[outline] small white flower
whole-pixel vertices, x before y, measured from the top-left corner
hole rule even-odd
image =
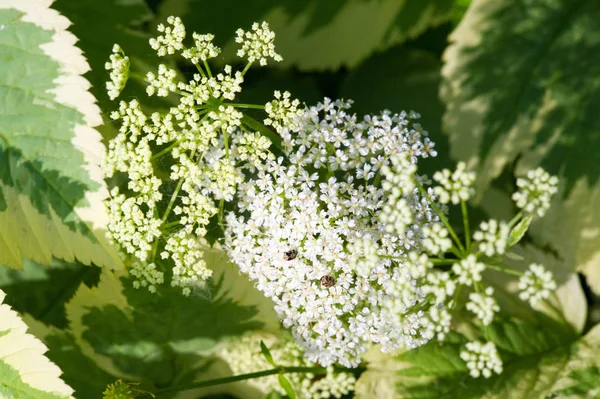
[[[447,169],[437,172],[433,175],[433,179],[437,181],[440,185],[433,188],[441,203],[446,204],[450,202],[457,204],[463,201],[467,201],[472,196],[474,191],[472,186],[476,176],[474,172],[466,172],[466,165],[463,161],[457,165],[457,169],[453,172]]]
[[[165,97],[169,95],[169,93],[177,89],[177,85],[175,81],[177,75],[175,70],[168,68],[165,64],[160,64],[158,68],[158,76],[151,72],[147,72],[146,78],[148,82],[148,85],[146,89],[147,94],[151,96],[155,94],[160,97]]]
[[[211,58],[217,57],[221,51],[221,49],[213,44],[214,35],[210,34],[198,34],[194,32],[193,36],[195,43],[195,47],[183,50],[182,55],[183,57],[190,60],[192,63],[197,64],[202,61],[205,61]]]
[[[442,254],[449,250],[452,246],[452,242],[449,236],[448,230],[440,223],[433,223],[432,225],[423,227],[423,231],[424,239],[422,243],[424,248],[432,255],[437,255]]]
[[[110,81],[106,83],[106,88],[110,99],[113,100],[120,94],[127,82],[129,75],[130,60],[124,53],[119,45],[115,44],[113,47],[113,52],[110,56],[110,60],[105,65],[105,69],[110,71]]]
[[[262,22],[261,24],[253,23],[251,31],[245,31],[239,28],[236,32],[236,37],[235,41],[242,44],[242,48],[236,53],[240,57],[246,57],[249,63],[256,61],[258,61],[261,66],[267,65],[267,58],[271,58],[279,63],[283,60],[281,56],[275,52],[275,44],[274,46],[275,33],[271,31],[267,22]]]
[[[481,281],[481,272],[485,270],[485,265],[482,263],[477,261],[476,255],[471,254],[465,259],[453,265],[452,270],[457,276],[458,283],[463,285],[470,286],[475,282]]]
[[[162,24],[158,25],[157,30],[164,34],[150,40],[150,45],[152,49],[156,50],[159,56],[173,55],[177,49],[177,51],[183,49],[183,41],[186,35],[185,28],[180,18],[179,17],[169,16],[166,21],[170,26]]]
[[[494,316],[500,309],[495,299],[492,297],[493,293],[493,287],[486,287],[485,294],[473,293],[469,294],[469,301],[466,306],[467,309],[474,313],[479,320],[481,320],[482,324],[486,326],[492,322]]]
[[[541,168],[528,171],[526,177],[518,178],[516,183],[519,190],[513,194],[512,198],[516,203],[517,207],[522,209],[529,214],[536,214],[540,217],[544,216],[550,205],[551,198],[558,190],[558,178],[549,174]]]
[[[451,297],[454,293],[456,289],[456,283],[452,280],[449,272],[431,271],[427,275],[426,279],[427,283],[420,287],[425,295],[434,295],[434,303],[439,304],[444,303],[448,297]]]
[[[278,133],[281,133],[284,128],[287,128],[293,130],[297,128],[295,120],[304,112],[298,109],[300,103],[298,99],[290,100],[291,94],[286,91],[282,95],[280,91],[275,91],[274,94],[275,99],[265,105],[265,111],[269,117],[263,120],[264,124],[273,126]]]
[[[493,219],[492,219],[487,222],[482,222],[478,231],[475,232],[473,236],[474,241],[479,242],[479,250],[489,257],[491,257],[497,254],[501,255],[505,253],[508,244],[510,232],[510,226],[503,221],[499,222]]]
[[[550,292],[558,288],[551,272],[546,270],[542,265],[538,264],[532,263],[527,270],[519,280],[518,287],[521,292],[520,292],[519,296],[522,300],[527,301],[533,306],[541,299],[546,299],[550,296]]]
[[[484,344],[478,341],[474,341],[466,343],[466,350],[460,352],[460,357],[466,364],[471,376],[475,378],[482,376],[489,379],[493,373],[501,374],[503,370],[503,365],[500,357],[494,344],[491,342]]]
[[[432,306],[427,313],[427,318],[423,319],[423,323],[425,330],[423,333],[424,338],[429,340],[435,337],[442,342],[449,331],[452,319],[450,313],[444,308],[436,306]]]
[[[150,264],[142,263],[144,262],[134,261],[131,266],[129,272],[135,279],[133,283],[133,287],[137,289],[141,287],[147,287],[151,293],[155,293],[157,289],[156,286],[162,284],[164,281],[164,273],[157,270],[154,263]]]

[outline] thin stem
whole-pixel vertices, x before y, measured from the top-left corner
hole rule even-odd
[[[264,110],[266,106],[262,105],[252,104],[243,104],[231,103],[227,103],[228,106],[231,106],[237,108],[244,108],[259,109]]]
[[[201,75],[202,77],[206,77],[206,74],[202,68],[199,64],[194,64],[197,68],[197,69]]]
[[[165,393],[176,392],[198,388],[213,386],[262,377],[278,374],[293,373],[308,373],[318,375],[322,375],[327,373],[327,369],[323,367],[279,367],[273,369],[256,372],[221,378],[195,382],[167,388],[155,392],[155,395],[161,395]]]
[[[435,265],[451,265],[459,261],[459,259],[447,259],[435,258],[431,259],[430,257],[429,261],[430,261]]]
[[[248,70],[252,64],[252,62],[249,62],[245,67],[242,72],[242,75],[246,75],[245,74]]]
[[[461,253],[465,254],[465,249],[445,216],[431,198],[423,186],[415,179],[415,184],[419,190],[425,197],[428,201],[436,213],[440,218],[442,222],[448,230],[451,236],[455,242]]]
[[[516,270],[511,269],[502,267],[500,266],[488,264],[485,264],[485,267],[488,268],[494,269],[494,270],[517,276],[521,276],[524,274],[523,273]]]
[[[206,60],[203,60],[204,67],[205,67],[209,77],[211,78],[213,77],[209,66]]]
[[[180,178],[176,187],[175,190],[172,195],[169,203],[161,220],[161,224],[162,224],[166,221],[168,216],[180,190],[184,180],[183,176],[182,178]]]
[[[462,212],[464,229],[466,242],[466,253],[470,252],[471,242],[469,223],[468,215],[468,211],[466,202],[461,200],[461,208]]]
[[[509,227],[512,229],[517,223],[523,215],[523,211],[521,209],[521,211],[517,213],[509,223]]]
[[[153,155],[152,158],[152,159],[156,159],[160,157],[169,152],[180,143],[179,141],[175,141],[170,145],[165,148],[158,153]]]

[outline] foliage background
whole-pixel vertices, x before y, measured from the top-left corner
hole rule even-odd
[[[56,0],[52,6],[72,22],[71,28],[92,69],[86,75],[106,123],[99,128],[105,143],[114,131],[106,116],[115,107],[103,89],[107,76],[104,66],[114,43],[119,43],[132,60],[132,68],[139,73],[155,68],[159,61],[147,43],[157,24],[170,15],[180,15],[189,31],[212,32],[224,50],[217,63],[234,63],[234,30],[266,19],[277,34],[276,45],[285,62],[248,72],[241,102],[266,103],[275,89],[287,90],[309,105],[326,97],[354,99],[357,114],[383,110],[417,110],[440,155],[423,166],[429,172],[463,160],[479,172],[478,187],[483,194],[472,203],[477,208],[474,223],[486,217],[508,218],[514,210],[508,195],[514,190],[515,176],[538,164],[562,179],[561,191],[548,217],[536,223],[517,251],[525,259],[542,262],[554,270],[562,286],[559,295],[575,333],[556,331],[557,336],[536,336],[540,344],[531,344],[527,329],[496,326],[499,347],[506,341],[527,341],[531,346],[504,348],[516,359],[525,356],[530,363],[509,369],[504,381],[492,381],[469,393],[456,386],[456,376],[465,373],[451,360],[437,368],[425,362],[427,371],[414,371],[423,357],[457,358],[450,344],[443,353],[409,355],[401,361],[417,363],[409,374],[393,374],[398,386],[376,385],[384,379],[374,366],[356,395],[388,397],[437,397],[442,390],[449,397],[499,397],[500,387],[531,397],[548,391],[537,379],[529,385],[510,380],[524,368],[548,376],[543,364],[564,364],[561,370],[550,370],[556,376],[581,359],[579,336],[590,332],[586,342],[595,342],[592,328],[600,318],[600,189],[600,123],[597,117],[600,99],[600,3],[594,0],[476,0],[333,0],[287,1],[265,0],[242,1],[176,0]],[[268,304],[218,251],[214,251],[210,264],[218,271],[210,289],[187,299],[168,289],[155,297],[132,289],[126,274],[54,258],[49,266],[25,259],[22,270],[0,268],[0,287],[7,295],[4,301],[23,314],[32,332],[50,348],[48,355],[64,372],[63,379],[76,390],[76,398],[98,398],[106,385],[118,377],[141,382],[141,389],[154,390],[229,373],[226,364],[211,359],[222,338],[254,329],[278,330],[277,320]],[[176,397],[261,397],[244,383],[208,390],[187,392]],[[147,108],[163,108],[167,103],[147,99],[142,84],[132,80],[121,98],[138,98]],[[598,365],[578,367],[580,381],[588,381],[587,392],[600,386]],[[433,393],[409,379],[425,375],[437,378]],[[562,395],[581,395],[566,384]],[[537,329],[555,322],[538,320]],[[373,359],[377,365],[390,359]]]

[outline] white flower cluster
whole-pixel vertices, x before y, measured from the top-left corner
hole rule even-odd
[[[109,98],[113,100],[119,96],[125,85],[129,76],[130,59],[124,53],[121,47],[117,44],[114,44],[109,61],[105,65],[105,69],[110,71],[110,81],[106,82],[106,87]]]
[[[185,49],[182,53],[183,57],[190,60],[193,64],[197,64],[201,61],[204,62],[211,58],[217,57],[220,53],[221,49],[213,44],[214,35],[210,34],[199,34],[194,32],[193,36],[195,43],[195,47]]]
[[[241,337],[237,337],[226,342],[217,354],[227,362],[234,375],[256,372],[271,369],[273,366],[267,362],[261,351],[260,346],[261,341],[266,345],[274,360],[278,364],[290,367],[313,367],[318,366],[304,360],[302,351],[293,341],[290,337],[281,334],[277,335],[258,331],[248,333]],[[356,379],[351,373],[335,371],[333,367],[329,367],[326,374],[317,376],[311,373],[290,373],[286,375],[295,391],[298,398],[303,399],[317,399],[338,398],[354,390]],[[256,379],[247,380],[247,383],[266,393],[273,391],[286,395],[285,391],[279,384],[277,374]]]
[[[473,293],[469,294],[469,301],[466,306],[467,310],[472,311],[485,327],[492,322],[494,316],[500,309],[496,301],[493,297],[493,293],[494,291],[492,287],[487,287],[484,294],[478,293]]]
[[[448,236],[449,234],[447,229],[440,223],[434,223],[430,226],[427,226],[423,228],[424,239],[422,244],[425,250],[432,255],[439,255],[443,254],[447,251],[452,247],[452,241]]]
[[[475,378],[482,376],[489,379],[493,373],[501,374],[503,370],[503,365],[500,357],[494,344],[490,342],[483,344],[477,340],[466,344],[466,350],[460,352],[460,356],[466,363],[472,377]]]
[[[454,173],[447,169],[433,173],[433,179],[441,185],[434,187],[435,194],[439,197],[439,201],[444,204],[451,202],[454,204],[458,204],[462,201],[467,201],[473,194],[473,190],[472,185],[475,180],[475,172],[467,172],[465,162],[459,162]]]
[[[547,299],[550,295],[550,292],[558,288],[551,272],[546,270],[542,265],[533,263],[520,279],[518,285],[519,290],[521,291],[519,296],[522,300],[527,301],[533,306],[539,301],[543,299]]]
[[[452,266],[452,270],[455,274],[457,278],[457,282],[467,286],[471,286],[475,283],[479,282],[482,278],[481,274],[485,269],[485,265],[482,263],[477,261],[477,257],[475,255],[471,254],[464,259],[457,263]]]
[[[183,40],[185,39],[186,33],[184,25],[179,17],[171,16],[167,18],[167,23],[172,26],[166,26],[163,24],[158,24],[157,31],[164,34],[150,40],[150,45],[152,49],[156,50],[159,56],[173,55],[175,52],[183,49]]]
[[[113,189],[108,203],[110,220],[108,226],[108,236],[119,245],[125,256],[131,256],[131,272],[135,279],[135,287],[146,287],[154,293],[157,285],[163,282],[165,270],[170,267],[172,271],[171,285],[181,287],[184,294],[203,286],[212,273],[203,259],[203,250],[196,236],[205,236],[210,219],[223,213],[223,202],[232,200],[246,170],[253,171],[263,162],[274,158],[270,151],[270,140],[241,126],[243,114],[224,100],[234,100],[243,82],[243,73],[226,64],[221,73],[213,75],[204,61],[217,55],[220,50],[212,44],[213,35],[201,35],[194,33],[195,47],[187,49],[182,42],[186,36],[185,27],[179,18],[169,17],[167,26],[159,25],[160,37],[150,40],[150,45],[161,56],[178,53],[196,63],[199,71],[189,82],[179,82],[176,71],[164,65],[159,65],[157,73],[149,72],[146,77],[148,95],[166,96],[174,92],[181,94],[180,101],[165,114],[157,113],[146,116],[137,100],[121,102],[118,110],[110,115],[121,123],[118,135],[110,141],[108,155],[103,166],[105,177],[111,177],[118,171],[127,175],[127,186]],[[255,25],[253,33],[244,35],[243,46],[247,55],[261,61],[267,55],[279,58],[274,52],[273,42],[274,36],[267,25]],[[116,46],[107,68],[112,69],[110,94],[116,96],[124,84],[128,62],[120,47]],[[171,165],[169,179],[159,180],[157,168],[165,164]],[[284,94],[282,102],[297,110],[298,102],[289,100],[289,94]],[[168,154],[175,160],[162,163],[162,158]],[[164,193],[169,193],[166,202],[162,203]]]
[[[236,53],[240,57],[246,57],[249,63],[252,63],[258,61],[261,66],[267,65],[267,59],[271,58],[279,63],[283,60],[281,56],[275,52],[275,48],[274,43],[275,33],[271,31],[267,22],[253,23],[251,31],[245,31],[242,29],[237,29],[235,42],[242,44],[242,48]]]
[[[550,205],[551,198],[558,190],[558,177],[552,176],[541,168],[537,168],[528,172],[526,177],[518,178],[516,183],[519,190],[513,194],[512,198],[516,203],[517,207],[521,208],[528,214],[535,214],[540,217],[544,216]]]
[[[347,366],[357,366],[370,343],[381,343],[386,351],[415,346],[425,341],[420,324],[425,315],[410,310],[420,296],[415,279],[424,277],[431,266],[426,255],[410,250],[419,248],[423,228],[438,219],[413,186],[401,188],[401,198],[412,218],[402,237],[388,231],[387,225],[377,217],[387,204],[383,190],[374,183],[383,166],[391,167],[388,154],[402,154],[411,150],[410,160],[430,155],[419,150],[426,133],[420,127],[414,129],[407,114],[385,113],[359,121],[347,111],[351,103],[326,101],[308,109],[296,120],[297,130],[283,129],[282,135],[289,166],[284,165],[281,158],[259,167],[256,178],[240,185],[239,212],[228,214],[225,236],[229,255],[266,296],[274,300],[276,309],[285,327],[290,328],[295,339],[311,361],[327,366],[337,362]],[[358,170],[374,172],[361,174],[362,179],[357,178]]]
[[[491,257],[497,254],[502,256],[505,252],[508,244],[510,233],[510,226],[503,221],[499,222],[493,219],[486,222],[482,222],[480,225],[479,230],[474,233],[473,236],[474,241],[479,242],[479,250],[487,256]]]
[[[296,129],[298,127],[294,125],[296,118],[302,115],[303,111],[298,109],[299,103],[298,99],[290,100],[291,94],[286,91],[282,95],[280,91],[275,91],[274,94],[275,99],[266,104],[265,108],[268,118],[264,119],[263,123],[267,126],[271,125],[278,133],[282,132],[284,128]]]

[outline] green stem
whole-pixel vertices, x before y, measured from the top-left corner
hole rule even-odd
[[[180,143],[179,141],[175,141],[170,145],[165,148],[158,153],[152,156],[152,159],[156,159],[160,157],[169,152]]]
[[[246,75],[245,74],[248,70],[252,64],[252,62],[249,62],[245,67],[242,72],[242,75]]]
[[[485,267],[488,268],[494,269],[494,270],[517,276],[521,276],[524,274],[523,273],[516,270],[510,269],[495,265],[487,264],[485,264]]]
[[[509,223],[509,227],[512,229],[517,223],[523,215],[523,211],[522,210],[513,217]]]
[[[155,395],[161,395],[165,393],[176,392],[199,388],[224,384],[251,379],[263,377],[276,374],[295,373],[308,373],[318,375],[327,374],[327,369],[323,367],[279,367],[273,369],[227,377],[208,380],[195,382],[167,388],[155,392]]]
[[[468,253],[470,252],[471,242],[469,223],[468,215],[468,211],[466,202],[461,200],[461,208],[462,212],[464,229],[466,242],[466,252]]]
[[[169,214],[174,204],[178,194],[185,179],[181,178],[180,179],[175,189],[175,190],[172,195],[169,203],[161,220],[161,224],[162,224],[166,221]]]
[[[209,66],[206,60],[203,60],[204,67],[205,67],[209,77],[211,78],[213,77]]]
[[[428,193],[422,185],[415,178],[414,180],[415,184],[419,191],[423,194],[442,222],[448,230],[451,236],[455,242],[462,254],[465,254],[465,249],[445,216],[431,198]]]
[[[266,106],[262,105],[252,104],[243,104],[231,103],[227,103],[228,106],[231,106],[237,108],[244,108],[259,109],[264,110]]]
[[[430,261],[435,265],[453,265],[453,264],[458,262],[460,260],[458,259],[447,259],[435,258],[431,259],[430,257],[429,261]]]

